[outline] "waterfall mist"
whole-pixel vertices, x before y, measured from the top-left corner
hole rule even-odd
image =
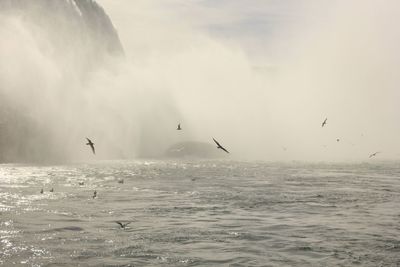
[[[170,144],[175,124],[180,118],[170,94],[157,83],[143,77],[140,69],[126,61],[117,35],[108,18],[96,3],[89,1],[43,1],[33,2],[25,1],[20,4],[5,1],[1,3],[5,9],[0,14],[0,58],[1,132],[2,161],[37,161],[41,162],[88,159],[92,157],[85,145],[86,137],[93,139],[97,148],[96,159],[130,158],[140,156],[157,155]]]
[[[162,78],[169,87],[195,138],[207,142],[210,136],[218,137],[235,153],[230,157],[276,160],[367,160],[370,153],[381,150],[380,159],[399,159],[398,151],[400,128],[397,123],[400,109],[396,103],[400,93],[397,87],[400,81],[395,74],[400,64],[398,48],[400,41],[400,33],[395,26],[398,21],[399,2],[391,1],[380,3],[373,1],[251,1],[188,1],[184,3],[178,0],[163,1],[155,0],[134,2],[101,0],[102,4],[110,11],[120,32],[123,43],[127,45],[127,54]],[[321,128],[321,123],[328,116],[327,127]]]
[[[177,142],[191,140],[211,142],[213,136],[233,152],[230,157],[275,160],[332,160],[365,159],[370,152],[383,151],[382,158],[398,158],[397,148],[400,129],[394,122],[398,119],[399,79],[395,74],[399,64],[397,49],[400,35],[395,26],[399,4],[395,1],[380,2],[368,1],[255,1],[251,7],[243,1],[211,3],[204,1],[130,1],[98,0],[109,14],[119,34],[124,52],[114,31],[103,14],[93,19],[93,14],[86,16],[73,11],[93,8],[84,5],[92,1],[64,1],[69,5],[77,4],[68,15],[60,7],[48,9],[49,1],[42,0],[44,8],[27,7],[20,11],[0,12],[0,83],[1,105],[0,116],[2,160],[85,160],[93,158],[85,144],[85,136],[94,140],[98,152],[97,159],[152,157],[162,155],[167,147]],[[321,129],[321,122],[328,116],[328,127]],[[184,131],[177,133],[174,128],[181,122]],[[43,14],[49,10],[57,13],[52,17]]]

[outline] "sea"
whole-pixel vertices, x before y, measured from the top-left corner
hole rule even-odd
[[[325,163],[232,161],[228,160],[131,160],[127,161],[103,161],[81,164],[55,165],[0,165],[0,266],[236,266],[400,266],[400,162]],[[127,224],[123,229],[116,221]]]

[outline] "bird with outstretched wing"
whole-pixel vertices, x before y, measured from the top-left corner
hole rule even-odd
[[[321,127],[324,127],[325,126],[327,122],[327,117],[323,122]]]
[[[126,229],[124,228],[132,222],[123,223],[118,221],[117,221],[115,222],[119,225],[121,225],[119,226],[123,229]]]
[[[224,147],[220,145],[218,141],[216,141],[213,137],[213,141],[217,144],[217,148],[222,150],[226,152],[227,153],[231,153],[229,151],[224,148]]]
[[[370,158],[375,157],[378,153],[382,153],[380,152],[376,152],[372,154],[368,157]]]
[[[88,145],[91,147],[93,154],[95,154],[95,150],[94,143],[88,138],[86,138],[88,142],[88,143],[85,144]]]

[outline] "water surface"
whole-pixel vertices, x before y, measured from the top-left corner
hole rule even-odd
[[[215,161],[114,161],[81,165],[49,166],[0,165],[0,265],[53,266],[400,266],[400,163],[360,164],[318,164]],[[123,230],[116,223],[117,221],[132,222]],[[98,198],[92,198],[95,189],[98,194]],[[48,191],[54,187],[54,194]],[[125,183],[118,183],[122,178]],[[41,187],[45,192],[40,194]]]

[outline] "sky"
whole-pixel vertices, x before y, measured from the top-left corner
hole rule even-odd
[[[297,9],[305,8],[300,3],[305,1],[285,1],[271,0],[267,1],[253,0],[251,2],[242,0],[230,1],[223,0],[211,1],[190,1],[170,0],[164,1],[154,0],[129,2],[125,0],[101,0],[100,2],[110,15],[116,27],[121,33],[122,42],[128,46],[141,41],[132,36],[133,31],[137,34],[146,33],[141,35],[139,39],[148,46],[151,39],[168,43],[173,42],[173,38],[181,41],[184,36],[176,39],[176,35],[183,35],[185,31],[198,34],[207,35],[225,42],[242,47],[249,55],[253,55],[255,61],[260,55],[266,55],[261,51],[268,47],[269,42],[274,35],[278,35],[280,29],[295,22],[304,21]],[[155,43],[153,49],[161,49]]]
[[[398,159],[400,155],[399,101],[400,97],[398,68],[400,64],[398,48],[400,44],[399,13],[400,2],[390,0],[382,2],[370,0],[339,1],[251,0],[98,0],[108,13],[118,31],[128,58],[138,67],[152,74],[172,97],[183,114],[183,124],[189,127],[193,138],[203,141],[214,135],[223,140],[227,147],[245,157],[275,160],[367,160],[370,153],[381,151],[381,159]],[[321,128],[321,122],[328,117],[327,127]]]

